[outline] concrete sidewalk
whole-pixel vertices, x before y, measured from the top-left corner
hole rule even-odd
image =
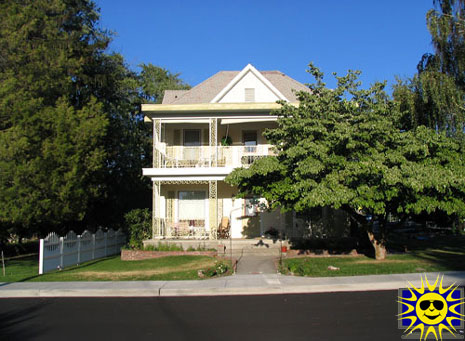
[[[187,281],[137,281],[115,282],[40,282],[18,283],[0,283],[0,298],[25,297],[143,297],[166,296],[209,296],[232,295],[255,295],[334,292],[355,291],[392,290],[408,287],[408,281],[417,287],[421,286],[420,273],[413,274],[376,275],[364,276],[313,278],[286,276],[277,274],[237,275],[207,280]],[[454,283],[461,286],[465,285],[465,271],[444,273],[444,286]],[[426,273],[431,285],[435,282],[438,273]]]

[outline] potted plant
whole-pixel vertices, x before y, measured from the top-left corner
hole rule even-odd
[[[221,145],[224,146],[231,146],[232,144],[232,138],[229,136],[223,136],[221,140]]]

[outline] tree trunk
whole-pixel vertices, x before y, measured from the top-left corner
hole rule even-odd
[[[375,234],[373,231],[373,220],[371,223],[367,223],[366,217],[358,214],[353,211],[349,206],[349,208],[345,207],[346,211],[351,219],[352,222],[359,226],[363,230],[367,232],[369,240],[373,247],[374,248],[376,260],[384,260],[387,254],[386,243],[385,234],[386,236],[386,229],[387,221],[386,216],[379,216],[379,233]]]
[[[375,251],[375,256],[376,260],[384,260],[386,257],[387,251],[384,239],[385,238],[381,238],[377,239],[375,235],[372,231],[367,231],[368,235],[368,237]]]

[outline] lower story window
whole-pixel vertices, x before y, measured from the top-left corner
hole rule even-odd
[[[178,222],[187,222],[189,226],[196,227],[201,227],[205,226],[205,207],[206,191],[179,191],[178,210]]]

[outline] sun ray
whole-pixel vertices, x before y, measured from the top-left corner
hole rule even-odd
[[[412,289],[408,287],[407,289],[409,290],[412,296],[411,298],[406,298],[399,296],[397,297],[400,299],[408,301],[416,301],[417,299],[417,295],[411,290]]]
[[[450,311],[460,316],[464,316],[465,318],[465,315],[458,312],[457,312],[455,308],[458,306],[459,306],[465,303],[465,302],[462,302],[458,303],[449,307],[449,311]]]
[[[443,339],[442,335],[442,331],[445,329],[450,333],[455,336],[453,332],[445,325],[444,324],[440,324],[438,330],[439,328],[439,335],[441,340]],[[455,332],[455,327],[454,330]]]
[[[452,298],[452,295],[458,287],[459,286],[455,286],[452,290],[448,295],[446,299],[449,302],[459,301],[464,299],[463,297],[456,299]]]
[[[421,330],[420,331],[420,339],[421,341],[424,331],[424,324],[420,324],[418,325],[409,332],[409,334],[411,334],[417,329]]]
[[[426,340],[427,339],[429,334],[432,333],[435,337],[437,341],[438,339],[438,337],[435,330],[434,326],[429,326],[429,328],[427,330],[424,340]],[[420,339],[421,341],[421,336]]]
[[[449,288],[444,289],[442,285],[443,285],[443,282],[444,274],[441,279],[440,285],[439,292],[441,295],[443,294],[452,288],[455,284],[455,282],[448,287]]]
[[[408,317],[403,317],[399,318],[399,320],[408,319],[412,322],[411,323],[408,327],[409,328],[406,328],[404,332],[406,333],[414,324],[418,319],[416,316],[406,316]]]
[[[425,280],[428,287],[429,291],[433,292],[436,288],[439,278],[439,273],[434,284],[432,285],[430,285],[426,276],[425,274]]]
[[[453,321],[451,320],[461,320],[461,319],[457,317],[451,316],[452,317],[447,317],[446,320],[449,325],[452,329],[454,329],[455,332],[457,332],[457,331],[454,326],[453,326],[451,322]]]
[[[401,303],[407,306],[408,308],[408,310],[404,312],[397,315],[397,316],[401,316],[409,313],[413,311],[414,311],[414,307],[411,305],[407,303],[400,301],[397,302],[400,303]]]
[[[416,290],[419,294],[423,294],[425,289],[423,279],[421,276],[421,288],[419,289],[417,288],[409,282],[408,282],[412,288]],[[408,288],[409,290],[411,289],[409,288]]]

